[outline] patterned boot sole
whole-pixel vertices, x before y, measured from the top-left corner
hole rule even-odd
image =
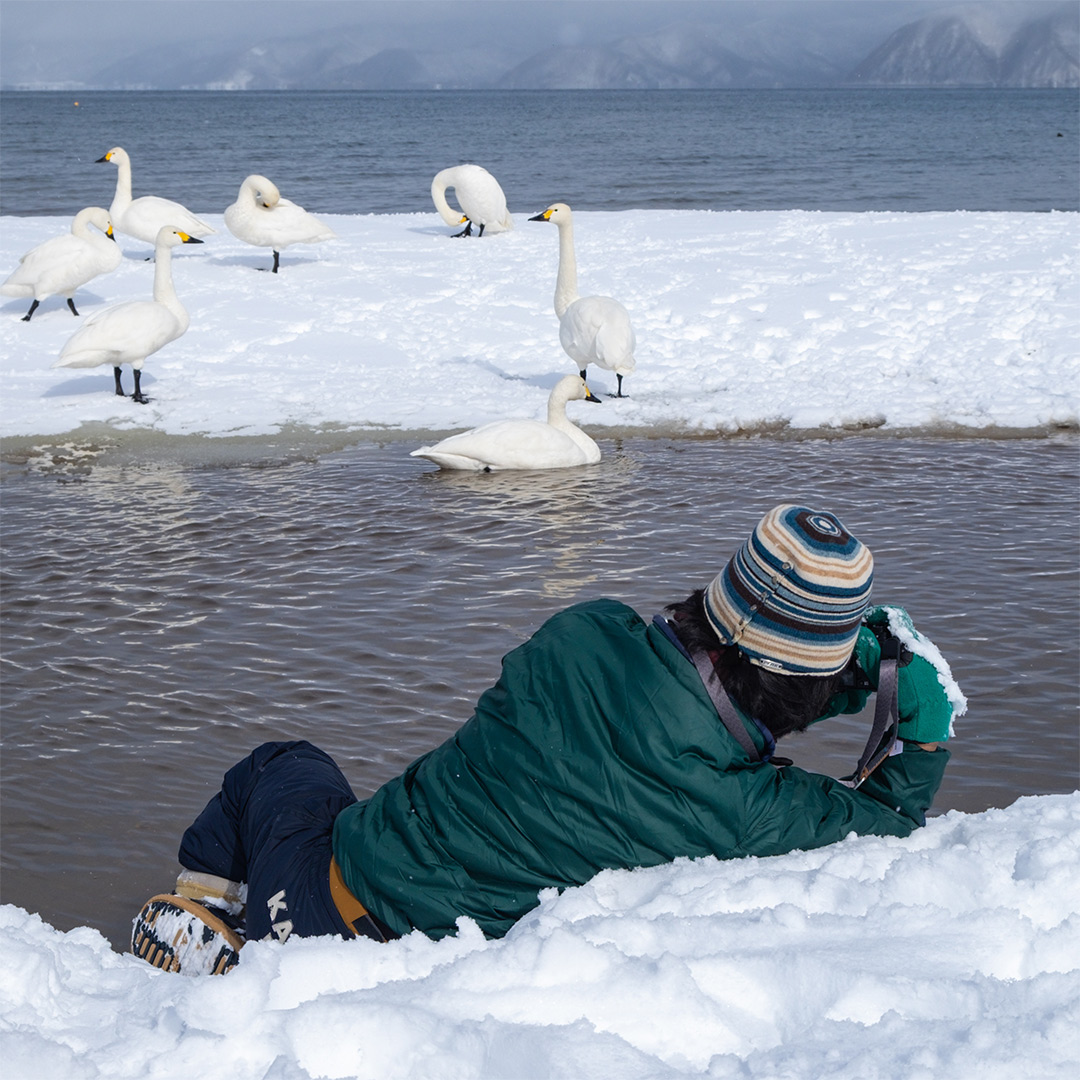
[[[131,952],[159,969],[189,975],[224,974],[236,966],[243,943],[239,936],[207,908],[188,898],[174,895],[158,895],[147,901],[133,922]]]

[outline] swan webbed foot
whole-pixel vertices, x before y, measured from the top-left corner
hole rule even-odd
[[[613,395],[609,394],[608,397],[623,398],[628,397],[628,395],[624,395],[622,391],[622,386],[623,376],[616,372],[617,382],[617,393]]]
[[[457,234],[452,234],[453,239],[472,235],[472,223],[470,219],[466,219],[466,228]],[[481,225],[481,233],[483,228]]]
[[[26,315],[22,317],[21,321],[29,322],[40,303],[37,299],[34,299]]]
[[[138,403],[146,404],[149,403],[150,399],[140,393],[133,393],[131,396],[132,400]]]
[[[69,297],[67,300],[67,304],[74,316],[78,317],[79,313],[74,305],[73,298]]]

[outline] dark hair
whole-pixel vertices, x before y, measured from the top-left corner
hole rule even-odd
[[[830,698],[842,688],[843,672],[828,676],[790,675],[776,673],[751,663],[736,645],[722,645],[706,617],[704,607],[704,589],[698,589],[683,601],[671,604],[666,609],[673,618],[677,635],[690,653],[701,652],[715,655],[714,668],[725,690],[743,712],[757,719],[767,727],[775,738],[804,729],[824,712]]]

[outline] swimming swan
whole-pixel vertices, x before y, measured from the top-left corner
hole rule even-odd
[[[68,306],[74,315],[79,315],[73,300],[75,290],[95,277],[115,270],[122,260],[122,254],[115,240],[108,211],[98,207],[89,207],[80,211],[73,220],[69,233],[48,239],[22,256],[19,267],[0,285],[0,294],[13,297],[32,298],[32,304],[22,321],[30,321],[41,300],[57,294],[66,297]],[[91,231],[89,225],[94,225],[101,232]]]
[[[129,155],[121,147],[115,147],[98,159],[96,163],[111,162],[118,166],[116,189],[110,209],[113,225],[116,230],[155,246],[159,231],[164,225],[180,229],[192,236],[198,237],[213,234],[216,230],[193,214],[179,203],[155,196],[146,196],[132,200],[131,165]]]
[[[479,225],[478,237],[482,236],[487,226],[494,231],[510,231],[514,226],[508,210],[505,196],[497,180],[485,169],[474,164],[464,164],[442,170],[436,174],[431,185],[431,195],[435,206],[445,223],[452,226],[466,223],[465,229],[453,236],[470,236],[473,223]],[[453,187],[462,212],[455,212],[448,204],[444,192]]]
[[[189,315],[179,301],[173,286],[171,268],[171,249],[181,244],[199,244],[204,242],[179,229],[166,226],[159,230],[155,247],[155,264],[153,301],[129,301],[112,306],[92,316],[66,343],[53,367],[94,367],[106,364],[114,365],[115,393],[123,397],[120,364],[130,363],[134,372],[134,402],[147,403],[149,399],[142,395],[140,387],[141,369],[146,358],[185,333],[189,325]]]
[[[579,375],[565,376],[556,385],[549,396],[547,421],[516,419],[497,421],[449,437],[432,446],[421,447],[409,455],[429,459],[443,469],[485,471],[562,468],[599,462],[601,455],[597,443],[566,418],[566,403],[571,400],[597,401]]]
[[[560,321],[560,341],[564,351],[581,367],[581,377],[585,378],[586,366],[591,363],[615,372],[618,380],[617,397],[622,397],[622,378],[635,370],[634,352],[636,341],[627,310],[613,298],[601,296],[579,297],[571,208],[563,203],[556,203],[529,221],[553,221],[559,229],[559,261],[554,302],[555,311]]]
[[[278,188],[264,176],[252,174],[243,181],[236,201],[225,210],[224,218],[227,228],[238,239],[255,246],[272,248],[273,254],[273,274],[278,272],[280,250],[290,245],[300,243],[315,243],[335,238],[336,234],[321,221],[298,205],[281,197]]]

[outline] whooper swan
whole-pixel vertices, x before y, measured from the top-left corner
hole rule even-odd
[[[272,273],[278,273],[280,250],[290,245],[299,243],[310,244],[336,238],[336,234],[316,217],[289,200],[281,197],[277,186],[263,175],[251,174],[243,181],[236,201],[224,211],[225,225],[235,237],[254,246],[271,248],[273,252]]]
[[[181,244],[198,244],[202,241],[177,228],[166,226],[159,230],[156,243],[153,301],[129,301],[112,306],[92,316],[66,343],[53,367],[93,367],[110,364],[114,366],[115,394],[122,396],[121,364],[130,364],[134,372],[133,401],[148,403],[140,388],[141,370],[146,358],[185,333],[189,325],[189,315],[179,301],[172,282],[171,249]]]
[[[573,375],[564,377],[556,384],[549,397],[547,422],[530,419],[512,419],[497,421],[449,437],[432,446],[418,448],[410,455],[429,459],[443,469],[482,471],[553,469],[597,463],[601,456],[599,448],[592,439],[566,417],[566,403],[572,400],[597,401],[581,377]]]
[[[33,298],[29,310],[21,319],[29,322],[41,301],[53,295],[65,296],[72,314],[79,316],[72,297],[77,289],[99,275],[114,271],[122,260],[122,254],[115,241],[108,211],[98,207],[89,207],[80,211],[73,220],[69,233],[45,241],[22,256],[19,267],[0,285],[0,294],[13,297]],[[100,232],[90,230],[89,225],[94,225]]]
[[[109,210],[115,230],[155,246],[160,228],[167,226],[180,229],[192,236],[199,237],[216,233],[214,229],[177,202],[154,196],[144,196],[137,199],[132,199],[132,178],[130,157],[123,148],[115,147],[98,159],[97,163],[110,162],[118,167],[116,190]]]
[[[634,352],[636,341],[627,310],[613,298],[602,296],[579,297],[571,208],[563,203],[556,203],[529,221],[553,221],[559,229],[559,261],[554,301],[555,312],[560,321],[560,342],[564,350],[580,367],[582,379],[590,363],[615,372],[618,380],[616,397],[622,397],[622,378],[635,370]]]
[[[486,169],[474,164],[465,164],[441,170],[431,183],[431,194],[435,207],[446,224],[454,226],[464,223],[466,228],[453,236],[470,236],[473,223],[479,226],[478,237],[483,236],[486,226],[494,232],[512,230],[513,222],[508,210],[505,196],[498,182]],[[445,193],[448,188],[453,188],[462,211],[456,213],[448,204]]]

